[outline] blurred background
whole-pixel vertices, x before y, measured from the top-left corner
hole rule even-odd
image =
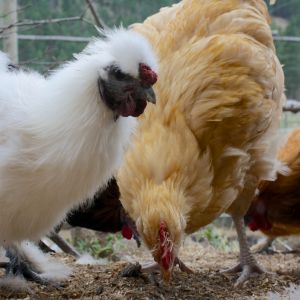
[[[10,53],[12,59],[21,65],[35,69],[41,72],[46,73],[84,48],[90,38],[98,34],[94,24],[103,24],[110,27],[122,25],[127,26],[135,22],[141,22],[150,15],[155,13],[162,7],[173,4],[180,0],[157,0],[153,1],[141,0],[0,0],[0,49]],[[286,0],[284,1],[277,1],[276,5],[269,7],[273,22],[271,22],[279,58],[285,67],[286,84],[288,103],[288,108],[292,107],[297,111],[300,105],[300,89],[300,0]],[[300,121],[300,115],[287,111],[282,118],[282,128],[286,131],[297,126]]]
[[[122,25],[127,26],[136,22],[141,22],[150,15],[155,13],[162,7],[173,4],[180,0],[157,0],[153,1],[141,0],[0,0],[0,49],[10,53],[13,60],[21,65],[35,69],[41,72],[46,73],[64,61],[70,59],[74,53],[81,51],[85,46],[90,38],[98,34],[94,24],[99,26],[102,24],[110,27]],[[297,107],[300,97],[300,0],[286,0],[284,1],[277,1],[276,5],[268,7],[273,19],[272,26],[278,55],[284,67],[286,79],[287,98],[289,99],[288,106]],[[297,127],[300,120],[300,115],[287,111],[282,118],[282,127],[287,129]]]
[[[86,45],[91,38],[98,35],[95,25],[99,27],[106,26],[110,27],[122,25],[127,26],[136,22],[141,22],[150,15],[154,14],[162,7],[179,2],[179,0],[56,0],[0,0],[0,49],[8,53],[14,62],[22,66],[31,68],[45,74],[65,61],[71,59],[74,53],[80,52]],[[288,100],[282,120],[281,131],[285,133],[300,125],[300,99],[300,0],[277,0],[276,5],[268,7],[272,18],[272,28],[278,55],[284,67],[286,79],[286,92]],[[75,229],[67,231],[65,236],[81,251],[87,250],[96,257],[107,257],[114,258],[116,247],[120,247],[121,235],[101,234],[87,238],[88,233]],[[231,233],[224,235],[221,228],[231,226],[226,217],[222,220],[215,223],[222,226],[210,226],[200,233],[192,236],[194,240],[201,241],[206,240],[214,246],[223,250],[229,249],[229,243],[232,239]]]

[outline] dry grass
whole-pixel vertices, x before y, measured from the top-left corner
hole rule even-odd
[[[180,257],[186,264],[194,270],[195,274],[185,274],[176,269],[172,282],[169,286],[164,286],[156,275],[156,281],[151,277],[146,276],[138,278],[121,278],[120,273],[129,262],[138,261],[145,263],[151,261],[149,254],[145,249],[137,249],[134,241],[123,242],[115,246],[115,251],[120,261],[103,265],[76,265],[74,259],[66,255],[56,254],[57,257],[75,268],[72,276],[63,287],[59,288],[40,286],[30,282],[30,292],[23,292],[18,294],[1,291],[0,295],[4,298],[47,299],[101,299],[105,300],[124,299],[177,299],[270,299],[271,292],[281,292],[292,283],[298,283],[298,278],[290,276],[275,274],[280,271],[294,271],[299,265],[299,256],[291,254],[257,255],[258,260],[269,271],[274,272],[274,274],[267,274],[251,279],[241,288],[233,289],[233,283],[237,276],[230,277],[223,275],[218,271],[236,263],[238,253],[225,252],[217,250],[205,242],[200,244],[188,238],[181,252]]]

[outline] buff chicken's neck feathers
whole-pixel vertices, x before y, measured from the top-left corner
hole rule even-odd
[[[185,0],[169,8],[165,8],[141,24],[136,24],[131,28],[145,35],[152,44],[159,58],[159,81],[155,87],[157,98],[157,105],[149,108],[145,114],[139,118],[139,125],[135,134],[133,144],[126,154],[125,161],[119,172],[119,182],[123,206],[137,223],[137,229],[153,254],[154,259],[162,265],[165,255],[161,253],[160,231],[165,227],[171,244],[169,248],[171,255],[176,258],[185,233],[190,233],[211,222],[222,213],[227,212],[241,217],[247,210],[254,195],[258,182],[264,179],[273,179],[275,175],[274,166],[276,152],[275,141],[275,132],[278,127],[284,95],[284,78],[281,66],[275,54],[267,9],[263,1],[247,1],[233,0],[229,1]]]

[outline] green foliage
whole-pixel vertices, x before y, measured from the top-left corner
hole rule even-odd
[[[53,68],[65,61],[71,58],[73,53],[78,53],[85,47],[85,43],[56,41],[39,41],[19,40],[19,59],[22,64],[43,72]],[[148,16],[158,11],[161,7],[173,4],[180,0],[161,0],[157,1],[139,0],[101,0],[97,1],[92,1],[99,15],[107,25],[111,27],[123,24],[125,27],[135,22],[141,22]],[[38,20],[62,18],[79,16],[86,11],[85,16],[91,23],[95,23],[89,11],[84,0],[19,0],[18,5],[25,8],[19,12],[19,20]],[[54,24],[48,24],[39,26],[32,28],[19,28],[19,34],[50,35],[80,36],[91,37],[99,35],[93,25],[81,20]]]
[[[122,238],[120,234],[108,234],[103,241],[98,238],[84,239],[79,239],[74,246],[75,246],[77,250],[81,253],[83,253],[87,252],[91,255],[96,258],[112,258],[114,254],[114,244],[116,243]]]
[[[287,89],[286,93],[289,99],[300,99],[300,43],[294,42],[278,41],[275,43],[276,47],[278,56],[281,62],[284,66],[286,89]],[[300,0],[288,0],[282,1],[278,0],[274,6],[269,6],[270,15],[274,17],[279,17],[287,21],[288,21],[288,26],[284,29],[273,25],[273,28],[277,29],[281,36],[296,36],[300,37]],[[264,0],[268,3],[269,3],[269,0]]]
[[[284,69],[286,77],[286,86],[288,98],[295,99],[300,99],[300,43],[292,42],[278,42],[276,43],[278,55],[281,62],[284,65]],[[291,18],[289,24],[285,30],[284,35],[289,36],[300,36],[300,14]]]
[[[138,22],[142,22],[146,18],[151,15],[159,11],[161,7],[169,6],[175,3],[179,2],[179,0],[158,0],[154,1],[140,0],[101,0],[96,2],[98,3],[97,8],[100,15],[107,24],[107,25],[111,26],[123,24],[125,26]]]
[[[237,246],[237,242],[235,241],[231,241],[228,236],[224,235],[224,231],[222,231],[214,225],[212,224],[211,224],[207,226],[202,230],[194,234],[193,235],[193,239],[198,242],[202,242],[203,240],[207,240],[213,247],[219,250],[225,251],[229,251],[236,250]]]
[[[269,10],[272,16],[277,16],[288,19],[296,15],[294,14],[298,12],[300,12],[300,1],[298,0],[277,0],[276,5],[269,6]],[[268,3],[271,2],[268,0],[264,0]]]
[[[54,67],[71,58],[73,53],[79,52],[84,48],[85,44],[81,43],[57,41],[41,41],[19,40],[19,59],[20,63],[43,72]],[[79,16],[85,10],[85,2],[81,0],[50,0],[52,1],[44,0],[19,0],[18,3],[19,7],[25,7],[25,9],[21,10],[18,17],[20,21],[25,20],[40,20],[62,18]],[[83,21],[70,21],[62,23],[40,25],[35,27],[19,28],[19,34],[48,35],[84,36],[92,36],[97,34],[93,26]]]

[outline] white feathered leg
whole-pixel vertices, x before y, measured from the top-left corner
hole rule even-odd
[[[34,265],[31,263],[25,260],[18,252],[17,247],[13,246],[10,246],[6,247],[6,254],[10,261],[7,265],[6,268],[6,274],[8,278],[19,277],[19,278],[23,278],[27,280],[36,282],[40,284],[44,284],[45,285],[49,283],[49,282],[44,279],[39,275],[40,271],[36,269]]]
[[[6,268],[6,272],[8,276],[17,276],[22,277],[28,280],[36,282],[42,284],[52,284],[55,282],[65,280],[70,275],[71,269],[67,266],[61,263],[56,262],[52,260],[49,256],[45,254],[36,247],[33,243],[27,242],[23,242],[20,244],[14,244],[6,247],[6,254],[10,260]]]

